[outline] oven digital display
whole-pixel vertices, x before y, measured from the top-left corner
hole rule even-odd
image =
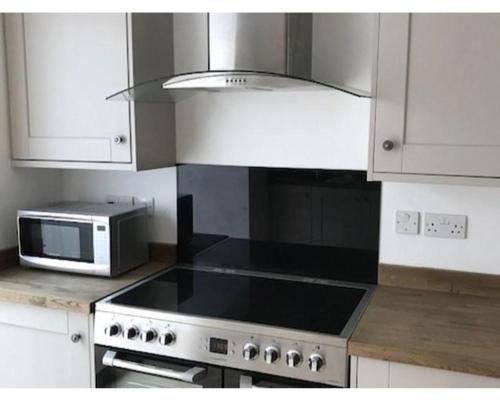
[[[210,352],[213,353],[228,355],[228,340],[217,338],[212,338],[211,336],[210,341]]]

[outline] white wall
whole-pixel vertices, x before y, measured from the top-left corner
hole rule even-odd
[[[7,95],[3,21],[3,17],[0,13],[0,250],[16,246],[17,242],[16,231],[16,212],[18,208],[47,204],[59,199],[61,194],[60,175],[59,171],[27,169],[18,169],[10,167],[10,151]]]
[[[386,263],[496,274],[500,274],[500,188],[464,186],[396,183],[383,183],[380,248],[380,261]],[[468,215],[468,231],[466,240],[425,237],[422,232],[424,212]],[[421,234],[417,236],[395,234],[394,223],[396,210],[413,210],[421,212]]]
[[[149,240],[153,242],[172,243],[177,243],[176,213],[177,209],[177,194],[176,167],[137,172],[107,171],[86,171],[68,170],[63,172],[62,184],[63,188],[63,199],[68,200],[105,202],[107,194],[116,195],[155,197],[155,216],[149,219]]]
[[[279,167],[341,169],[366,170],[367,158],[370,103],[368,99],[362,99],[336,91],[332,91],[309,93],[246,93],[202,94],[183,101],[176,105],[176,124],[177,162],[184,163]]]

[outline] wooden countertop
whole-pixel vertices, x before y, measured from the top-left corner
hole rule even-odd
[[[405,363],[500,378],[500,299],[416,289],[380,286],[377,287],[369,305],[348,343],[348,353],[352,355]]]
[[[167,267],[168,263],[152,262],[134,269],[129,272],[114,278],[96,277],[74,274],[32,269],[16,266],[0,269],[0,301],[28,304],[51,308],[62,309],[75,312],[92,313],[91,307],[92,303],[118,290],[136,282]]]

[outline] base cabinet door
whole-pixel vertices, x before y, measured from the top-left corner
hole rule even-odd
[[[89,315],[81,313],[74,313],[35,306],[7,303],[0,303],[0,387],[26,388],[41,387],[59,388],[64,387],[94,387],[91,339],[91,321]]]
[[[414,14],[380,14],[376,83],[376,91],[372,124],[373,161],[370,166],[375,177],[411,181],[420,176],[429,181],[448,177],[450,183],[460,179],[473,183],[473,178],[500,178],[500,132],[498,128],[500,121],[498,90],[500,83],[500,44],[500,14],[437,14],[418,13]]]
[[[496,378],[481,376],[465,373],[432,368],[360,357],[351,357],[351,387],[362,388],[500,388],[500,379]]]

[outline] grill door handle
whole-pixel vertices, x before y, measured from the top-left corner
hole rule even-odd
[[[102,364],[105,366],[120,368],[130,371],[148,374],[190,383],[196,383],[205,376],[207,372],[205,368],[197,367],[193,367],[185,371],[181,372],[175,370],[158,367],[156,366],[143,364],[118,358],[118,354],[114,351],[109,350],[103,355]]]

